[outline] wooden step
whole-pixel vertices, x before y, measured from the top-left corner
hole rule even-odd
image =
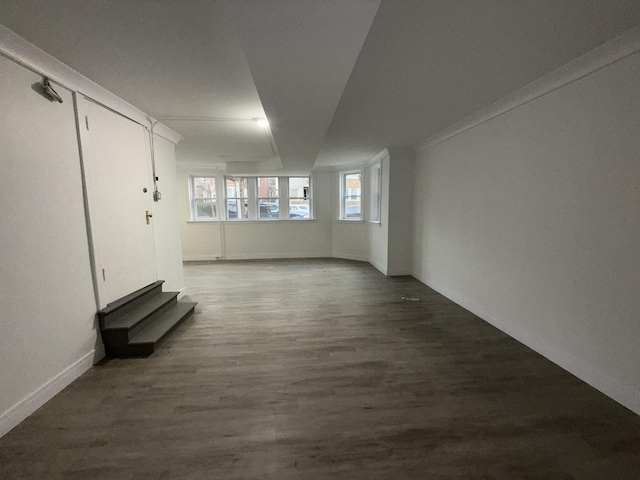
[[[178,292],[162,292],[162,284],[165,282],[161,280],[149,285],[110,304],[104,309],[98,312],[102,337],[107,356],[123,358],[146,356],[151,355],[157,345],[190,314],[194,311],[195,303],[177,301]]]
[[[159,280],[108,304],[106,307],[98,311],[98,315],[101,328],[110,323],[114,320],[124,315],[138,306],[144,303],[152,297],[161,293],[164,280]]]
[[[164,308],[169,308],[172,303],[176,303],[179,292],[163,292],[150,298],[145,302],[137,306],[120,317],[105,323],[103,330],[119,330],[117,329],[131,330]]]
[[[196,303],[190,302],[178,302],[166,311],[131,339],[128,344],[129,356],[147,356],[153,353],[158,344],[185,319],[193,313]]]

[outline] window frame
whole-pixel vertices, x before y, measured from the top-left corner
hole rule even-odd
[[[307,176],[292,176],[286,177],[286,191],[287,209],[286,216],[287,214],[287,219],[297,221],[311,220],[314,218],[313,211],[313,203],[312,198],[313,188],[312,183],[313,181],[311,175]],[[307,218],[290,218],[291,204],[291,200],[307,200],[309,204],[309,213]],[[304,192],[302,197],[292,197],[290,194],[290,178],[303,179],[308,179],[309,186],[305,187],[303,185],[303,192]]]
[[[369,187],[371,207],[370,211],[369,222],[379,224],[381,223],[382,201],[382,181],[383,171],[382,162],[380,161],[373,164],[370,168],[370,189]]]
[[[223,175],[224,190],[225,220],[230,221],[245,221],[251,219],[251,214],[253,209],[251,204],[252,190],[252,185],[251,178],[253,177],[238,175]],[[228,189],[227,182],[232,179],[246,179],[246,197],[240,197],[236,196],[232,197],[228,197]],[[228,211],[229,203],[232,200],[236,202],[237,214],[237,218],[231,218]],[[238,209],[238,202],[239,200],[244,203],[245,209],[242,208]]]
[[[240,222],[287,221],[311,221],[316,220],[312,209],[314,208],[312,195],[314,182],[313,175],[300,176],[254,175],[222,175],[224,189],[225,221]],[[289,178],[309,178],[308,197],[309,203],[309,218],[289,218],[289,207],[290,203],[289,194]],[[268,200],[271,198],[265,197],[259,197],[258,178],[276,178],[278,183],[278,194],[277,201],[280,215],[276,218],[260,218],[260,200]],[[228,218],[228,201],[233,200],[237,201],[240,197],[227,197],[227,180],[235,178],[247,178],[247,196],[246,200],[247,210],[247,215],[234,218]],[[287,209],[282,209],[284,205]]]
[[[256,220],[262,221],[265,220],[273,221],[282,219],[283,213],[281,206],[282,192],[282,177],[272,176],[256,176],[254,181],[255,183]],[[259,183],[261,178],[266,179],[276,178],[276,186],[278,193],[278,197],[265,197],[258,195],[260,194],[259,190],[260,186]],[[260,208],[261,200],[267,201],[265,203],[276,203],[278,207],[278,217],[260,217]]]
[[[218,179],[216,175],[206,175],[190,174],[189,177],[190,211],[191,215],[191,221],[198,222],[203,222],[220,221],[220,215],[218,201],[219,194],[218,193]],[[215,195],[214,197],[200,197],[196,196],[196,191],[195,180],[198,178],[208,178],[213,179]],[[214,200],[216,207],[216,211],[214,217],[205,217],[203,218],[198,216],[197,201],[200,200]]]
[[[339,172],[339,180],[340,184],[339,189],[339,212],[338,219],[342,221],[355,222],[364,222],[364,214],[363,196],[364,190],[364,177],[362,168],[357,169],[352,169]],[[353,195],[348,195],[348,189],[346,184],[348,175],[360,175],[360,195],[358,196],[360,200],[360,215],[356,218],[346,216],[346,202],[349,197],[356,197]]]

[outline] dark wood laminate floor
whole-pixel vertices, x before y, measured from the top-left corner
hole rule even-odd
[[[120,480],[219,479],[640,479],[640,418],[440,295],[410,277],[386,278],[367,264],[335,260],[302,260],[296,261],[234,262],[186,265],[186,282],[192,298],[199,302],[196,313],[149,359],[114,360],[92,369],[0,441],[0,479],[116,479]],[[420,297],[420,302],[401,301],[401,296]]]

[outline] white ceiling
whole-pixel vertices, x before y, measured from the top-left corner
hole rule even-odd
[[[563,65],[630,28],[640,23],[640,0],[389,0],[382,3],[343,95],[315,166],[365,161],[387,146],[413,145],[435,134]]]
[[[284,171],[299,173],[316,166],[363,162],[386,146],[413,145],[529,83],[640,23],[640,1],[632,0],[381,0],[166,0],[6,0],[0,3],[0,23],[147,113],[160,119],[185,137],[178,147],[179,162],[220,164],[229,162],[236,170],[259,171],[284,167]],[[271,121],[270,132],[259,128],[251,119],[266,117]]]

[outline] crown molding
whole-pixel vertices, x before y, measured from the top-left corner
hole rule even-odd
[[[367,165],[370,166],[384,159],[385,157],[390,156],[390,152],[386,147],[379,152],[367,161]]]
[[[640,25],[627,31],[610,41],[602,45],[518,90],[504,97],[500,100],[415,145],[415,153],[420,152],[526,104],[600,70],[640,51]]]
[[[156,119],[145,113],[81,74],[29,42],[4,26],[0,25],[0,54],[30,70],[37,74],[45,76],[55,83],[71,91],[76,92],[142,125],[148,129],[155,123],[153,132],[172,142],[177,144],[183,137],[162,123],[156,123]]]

